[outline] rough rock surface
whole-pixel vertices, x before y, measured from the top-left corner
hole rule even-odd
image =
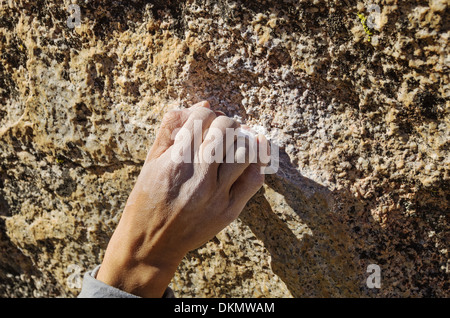
[[[281,146],[280,168],[249,203],[239,218],[205,246],[187,255],[171,284],[178,297],[449,297],[449,116],[449,2],[445,0],[382,1],[330,0],[293,1],[183,0],[79,1],[81,25],[70,28],[66,21],[77,22],[68,10],[69,0],[2,0],[0,14],[0,297],[77,296],[81,274],[99,263],[165,110],[207,99],[213,107],[252,125]],[[371,288],[366,284],[368,264],[381,266],[381,288]]]

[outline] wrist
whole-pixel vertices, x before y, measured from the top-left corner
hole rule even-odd
[[[173,268],[149,266],[141,263],[133,265],[120,266],[107,262],[103,262],[101,265],[96,278],[106,284],[117,288],[125,292],[138,296],[148,298],[161,298],[166,290],[177,268]]]
[[[144,243],[145,234],[136,235],[136,231],[125,230],[122,222],[118,227],[112,237],[106,251],[105,256],[96,278],[101,281],[109,285],[129,293],[142,297],[157,298],[162,297],[176,270],[184,255],[157,252],[159,251],[151,248],[152,244]]]

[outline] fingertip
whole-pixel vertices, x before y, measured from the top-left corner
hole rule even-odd
[[[217,116],[227,116],[223,111],[217,110],[215,111],[214,111]]]
[[[258,143],[259,142],[267,142],[267,138],[262,134],[261,133],[257,134]]]
[[[242,128],[250,132],[255,135],[256,135],[256,131],[252,128],[246,124],[241,124],[241,128]]]
[[[190,108],[196,108],[201,107],[208,108],[209,110],[210,106],[210,105],[208,101],[202,101],[200,102],[195,104]]]

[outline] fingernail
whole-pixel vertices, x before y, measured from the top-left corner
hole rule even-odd
[[[227,115],[223,112],[219,110],[216,110],[215,113],[216,115],[221,116],[225,116]]]

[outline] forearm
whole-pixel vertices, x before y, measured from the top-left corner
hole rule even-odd
[[[133,222],[126,222],[130,220],[137,220],[132,216],[128,215],[125,210],[120,223],[111,239],[106,251],[104,259],[97,275],[97,279],[109,285],[137,296],[151,298],[157,298],[162,297],[177,269],[178,265],[181,261],[184,255],[173,254],[168,252],[165,253],[157,249],[158,245],[157,239],[145,244],[142,244],[146,237],[145,234],[136,235],[134,228]]]
[[[115,267],[108,263],[104,263],[103,262],[97,275],[97,280],[126,292],[140,297],[151,298],[161,298],[166,290],[174,274],[176,269],[160,268],[145,266],[141,264],[134,267],[127,266],[119,267],[121,266]]]

